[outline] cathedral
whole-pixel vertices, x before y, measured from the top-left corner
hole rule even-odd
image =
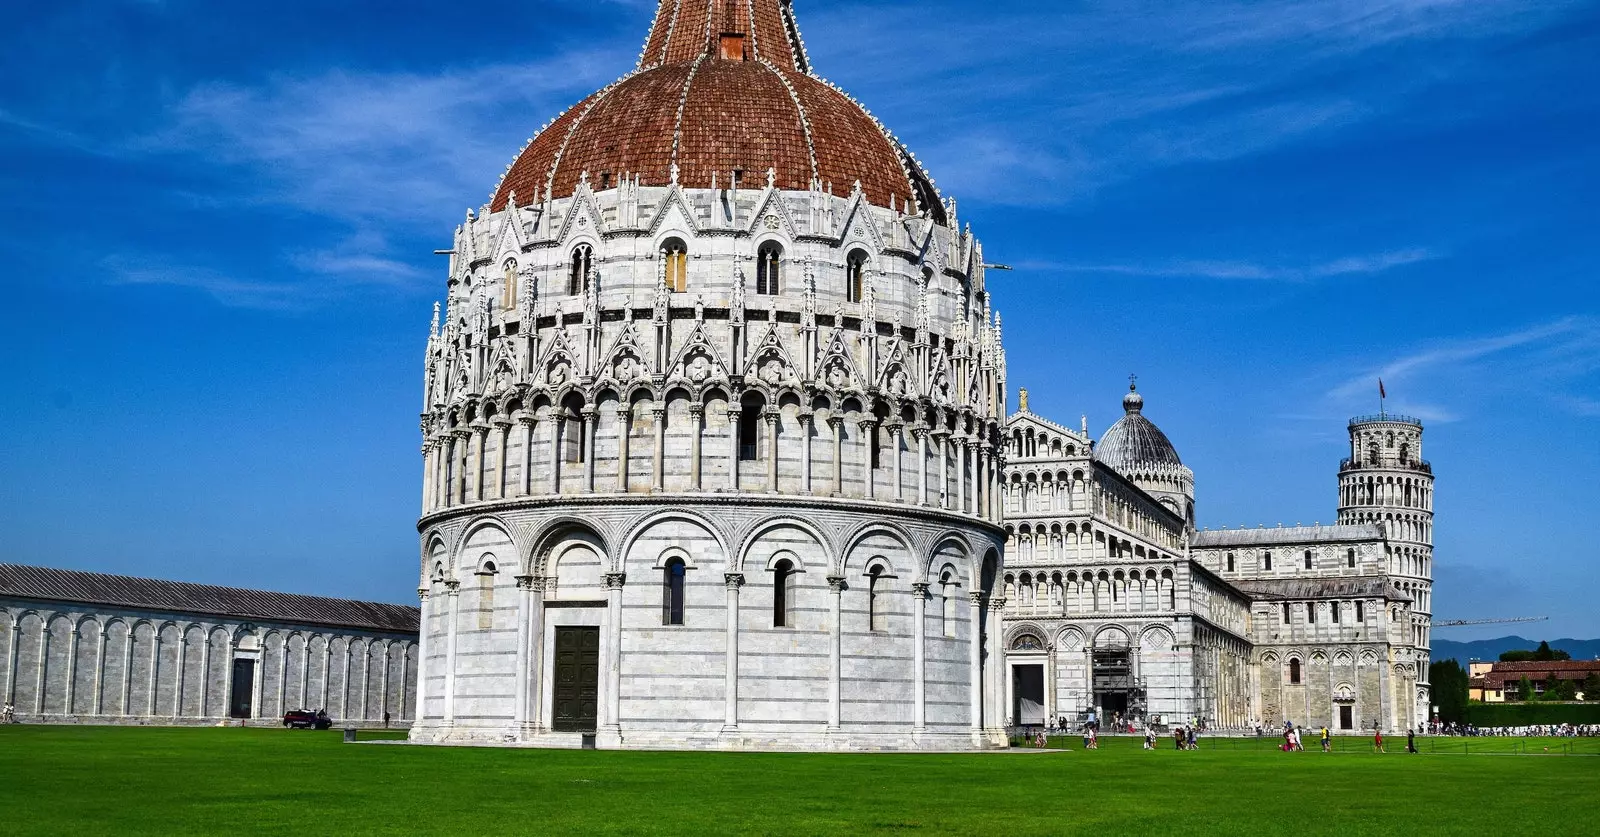
[[[1095,712],[1141,718],[1201,718],[1214,727],[1242,728],[1253,718],[1405,727],[1425,712],[1428,479],[1417,422],[1386,417],[1352,424],[1353,455],[1341,471],[1341,524],[1307,530],[1195,531],[1194,477],[1130,391],[1124,417],[1098,440],[1022,410],[1009,413],[1000,322],[986,287],[983,248],[913,154],[863,107],[812,68],[790,0],[660,0],[636,67],[540,128],[453,236],[445,297],[427,338],[422,419],[421,611],[413,741],[559,747],[753,749],[980,749],[1005,746],[1007,726]]]
[[[1205,723],[1210,728],[1237,729],[1285,721],[1345,731],[1415,727],[1429,719],[1427,672],[1431,614],[1432,470],[1421,456],[1422,424],[1415,418],[1385,413],[1351,419],[1349,456],[1339,464],[1337,524],[1213,531],[1195,529],[1195,478],[1165,434],[1144,413],[1144,397],[1130,388],[1121,417],[1095,441],[1085,425],[1073,430],[1030,412],[1026,391],[1006,426],[1003,509],[1007,537],[1003,583],[1010,717],[1018,725],[1093,718]]]

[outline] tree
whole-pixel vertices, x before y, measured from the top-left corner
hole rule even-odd
[[[1502,662],[1524,662],[1533,661],[1535,652],[1531,650],[1510,650],[1501,653],[1498,659]]]
[[[1517,687],[1517,700],[1525,702],[1534,700],[1536,692],[1532,682],[1525,674],[1519,681]]]
[[[1583,694],[1586,701],[1600,701],[1600,672],[1590,672],[1583,682],[1582,689]]]
[[[1445,659],[1432,662],[1429,666],[1429,679],[1432,685],[1431,695],[1433,704],[1437,706],[1439,720],[1446,722],[1464,722],[1466,718],[1466,708],[1468,700],[1468,675],[1456,659]]]
[[[1551,649],[1547,641],[1542,641],[1539,646],[1534,652],[1532,660],[1537,661],[1563,661],[1570,660],[1570,654],[1564,651],[1556,650]]]
[[[1577,686],[1576,681],[1565,679],[1558,679],[1552,674],[1546,685],[1544,699],[1551,701],[1571,701],[1576,699]]]

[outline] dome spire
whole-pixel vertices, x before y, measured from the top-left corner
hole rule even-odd
[[[640,71],[667,64],[691,61],[702,56],[732,60],[766,61],[786,70],[809,73],[790,0],[659,0],[658,8],[638,65]]]
[[[1130,383],[1129,394],[1124,397],[1123,402],[1124,409],[1127,414],[1135,414],[1142,412],[1143,400],[1142,396],[1138,394],[1136,385],[1137,379],[1136,375],[1130,374],[1129,379]]]

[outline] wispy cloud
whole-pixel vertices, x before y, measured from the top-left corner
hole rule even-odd
[[[1547,401],[1580,416],[1600,415],[1600,404],[1589,395],[1571,391],[1600,370],[1600,322],[1590,317],[1572,316],[1483,337],[1441,341],[1367,367],[1361,374],[1347,377],[1326,393],[1329,401],[1342,404],[1371,398],[1380,377],[1396,400],[1396,407],[1425,419],[1448,421],[1461,417],[1465,402],[1511,388],[1540,394]]]
[[[1181,260],[1145,263],[1141,262],[1094,264],[1052,264],[1028,263],[1022,266],[1076,273],[1096,273],[1159,278],[1183,278],[1275,282],[1309,282],[1324,279],[1379,274],[1397,268],[1440,258],[1438,254],[1426,248],[1409,248],[1373,254],[1348,256],[1304,265],[1274,265],[1244,260]]]

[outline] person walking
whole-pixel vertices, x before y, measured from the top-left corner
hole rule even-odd
[[[1197,726],[1192,726],[1188,729],[1187,736],[1187,748],[1192,751],[1194,750],[1198,750],[1197,741]]]
[[[1407,752],[1413,754],[1417,753],[1415,742],[1415,730],[1408,727],[1407,734]]]
[[[1329,728],[1325,725],[1321,729],[1321,742],[1322,752],[1327,753],[1331,752],[1331,742]]]
[[[1156,749],[1155,742],[1155,732],[1152,726],[1147,726],[1145,736],[1144,745],[1143,750],[1152,751]]]
[[[386,729],[390,726],[391,716],[389,712],[385,711],[382,716],[383,724]]]
[[[1386,753],[1381,726],[1375,722],[1374,729],[1374,740],[1373,745],[1375,753]]]

